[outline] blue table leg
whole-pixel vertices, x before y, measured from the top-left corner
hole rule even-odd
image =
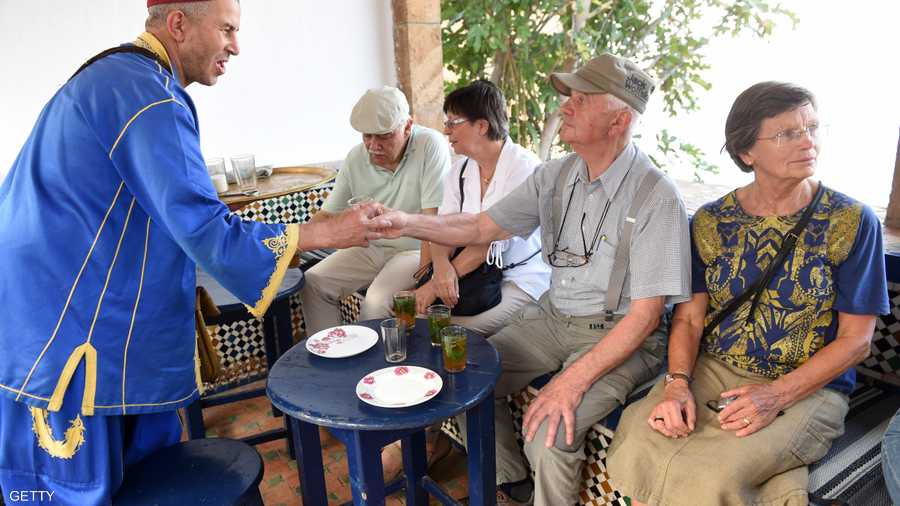
[[[425,431],[423,430],[414,433],[402,439],[403,462],[406,484],[406,505],[428,505],[427,494],[421,484],[421,478],[427,473],[427,461],[425,443]]]
[[[293,435],[294,451],[297,456],[297,460],[303,504],[307,506],[327,506],[327,497],[323,466],[321,445],[317,426],[286,416],[289,420]]]
[[[385,491],[381,458],[381,448],[384,444],[367,431],[348,431],[345,437],[338,437],[345,442],[354,505],[361,506],[366,505],[383,506],[385,502]]]
[[[297,460],[297,456],[295,440],[295,433],[292,427],[293,427],[292,418],[286,415],[283,418],[283,423],[286,435],[286,440],[288,452],[289,460]]]
[[[466,412],[469,489],[469,504],[473,506],[494,506],[496,502],[496,473],[493,393],[491,392],[475,407]]]

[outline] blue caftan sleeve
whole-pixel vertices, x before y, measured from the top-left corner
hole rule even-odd
[[[144,108],[135,115],[119,135],[109,155],[126,186],[153,221],[164,229],[186,254],[245,304],[254,316],[261,317],[276,294],[299,241],[299,225],[267,224],[242,220],[232,214],[218,198],[205,169],[205,164],[200,149],[197,123],[194,111],[174,97]]]

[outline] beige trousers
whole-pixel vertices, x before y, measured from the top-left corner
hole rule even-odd
[[[602,316],[567,317],[556,312],[544,295],[539,303],[526,304],[518,318],[488,340],[497,348],[501,358],[502,372],[495,390],[495,429],[498,484],[518,481],[526,478],[528,471],[517,440],[517,431],[505,397],[524,388],[536,377],[567,367],[604,338],[620,317],[608,322]],[[586,458],[584,451],[584,439],[590,427],[620,405],[634,388],[654,377],[660,369],[664,352],[664,329],[659,329],[648,337],[640,348],[626,361],[596,381],[584,395],[576,411],[574,445],[566,445],[564,429],[557,432],[555,446],[548,448],[544,446],[547,424],[543,423],[532,442],[524,442],[524,451],[535,477],[535,506],[571,505],[578,502],[582,467]],[[462,415],[457,420],[465,439],[465,421]]]
[[[835,438],[843,433],[848,401],[845,395],[823,388],[788,408],[769,425],[749,436],[741,438],[719,428],[717,413],[705,406],[707,401],[718,399],[721,392],[751,383],[767,383],[773,380],[741,370],[702,353],[695,367],[691,389],[697,403],[695,429],[687,438],[671,439],[651,429],[647,422],[652,410],[663,398],[664,388],[660,381],[645,398],[625,410],[608,452],[607,467],[612,485],[622,493],[646,504],[675,506],[750,505],[807,505],[808,465],[824,456]]]
[[[471,316],[453,316],[451,319],[453,323],[458,324],[487,336],[491,336],[510,321],[528,303],[535,304],[534,299],[511,281],[504,281],[501,286],[501,292],[502,300],[498,305],[477,315]]]
[[[360,309],[360,320],[384,318],[391,314],[393,294],[399,291],[409,289],[414,285],[413,275],[418,268],[419,250],[399,250],[387,247],[371,246],[366,248],[356,247],[337,251],[305,272],[305,284],[301,292],[303,312],[307,335],[311,335],[320,330],[341,324],[339,305],[340,300],[362,288],[368,287]]]

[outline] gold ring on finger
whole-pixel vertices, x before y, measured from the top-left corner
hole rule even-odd
[[[745,424],[745,425],[749,425],[751,424],[751,420],[747,417],[745,417],[744,416],[743,421]]]

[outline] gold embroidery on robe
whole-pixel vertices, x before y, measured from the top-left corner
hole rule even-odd
[[[263,290],[260,299],[252,306],[246,305],[249,312],[257,318],[262,318],[277,293],[296,250],[299,239],[299,223],[285,225],[285,232],[277,236],[265,239],[261,242],[275,255],[275,267],[266,286]]]
[[[40,408],[30,407],[33,420],[33,428],[39,447],[55,458],[71,459],[85,442],[84,433],[84,425],[79,415],[69,422],[69,426],[64,435],[64,439],[60,441],[54,438],[53,431],[48,421],[48,411]]]

